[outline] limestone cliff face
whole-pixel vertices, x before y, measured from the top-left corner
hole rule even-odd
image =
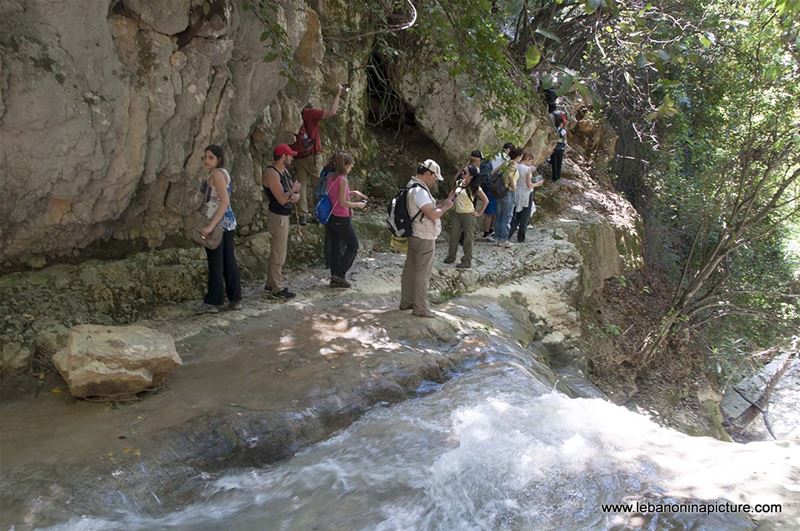
[[[261,276],[270,241],[265,231],[260,176],[275,143],[291,142],[300,123],[300,109],[310,98],[325,107],[331,102],[337,83],[348,81],[352,92],[341,102],[337,116],[322,123],[327,148],[348,148],[362,161],[368,161],[372,143],[367,125],[367,68],[375,43],[370,39],[341,39],[342,32],[360,32],[359,6],[336,1],[279,0],[266,23],[285,30],[288,62],[264,59],[270,51],[261,39],[266,24],[236,0],[3,0],[0,4],[0,317],[0,373],[29,367],[33,355],[47,360],[62,342],[67,326],[86,323],[121,324],[140,319],[161,303],[200,298],[205,272],[205,253],[184,238],[188,214],[199,205],[198,186],[206,174],[200,159],[207,144],[220,144],[226,149],[226,165],[233,177],[233,206],[240,224],[237,255],[247,281]],[[475,146],[491,152],[507,141],[496,132],[512,131],[541,162],[552,150],[554,139],[551,122],[541,105],[526,103],[532,110],[519,123],[491,122],[481,116],[482,103],[468,99],[460,89],[464,81],[448,78],[446,69],[409,57],[390,68],[392,86],[413,112],[418,126],[452,163],[460,163]],[[564,173],[592,188],[601,178],[600,166],[613,152],[614,137],[578,118]],[[308,264],[320,253],[319,231],[308,230],[303,244],[293,241],[292,265]],[[552,200],[554,212],[568,208],[559,197]],[[605,236],[605,250],[613,254],[614,238]],[[600,278],[618,268],[614,264],[595,275]],[[387,160],[371,150],[378,167]]]
[[[391,65],[390,72],[394,88],[407,104],[415,110],[415,119],[420,128],[430,137],[436,140],[442,150],[452,162],[461,163],[469,152],[477,148],[483,150],[486,157],[499,150],[502,145],[511,139],[500,132],[505,131],[517,138],[516,142],[534,155],[536,165],[541,163],[551,154],[555,141],[553,127],[543,104],[534,104],[521,121],[515,122],[502,118],[496,121],[487,119],[482,110],[483,106],[480,102],[465,95],[465,90],[472,81],[466,76],[452,78],[448,73],[445,65],[421,73],[419,65],[424,63],[422,56],[411,55]],[[520,108],[528,107],[531,102],[520,102]]]
[[[244,225],[252,222],[261,199],[256,169],[262,164],[258,154],[277,140],[288,141],[298,126],[300,105],[323,85],[322,63],[324,52],[318,16],[300,0],[282,2],[273,16],[287,32],[287,44],[295,52],[291,72],[297,81],[289,90],[278,61],[264,62],[267,50],[259,38],[265,27],[252,12],[240,12],[241,3],[230,0],[172,0],[164,3],[141,0],[13,0],[4,3],[0,20],[0,158],[3,162],[0,243],[0,263],[3,269],[42,265],[46,258],[71,256],[99,241],[114,240],[138,242],[138,248],[164,246],[168,237],[179,232],[197,199],[194,192],[205,173],[201,165],[202,150],[210,143],[221,143],[227,150],[227,164],[234,176],[237,211]]]
[[[226,164],[234,178],[234,207],[244,234],[263,229],[262,202],[259,181],[264,158],[269,162],[272,145],[292,140],[300,122],[299,110],[310,97],[328,106],[338,82],[348,81],[353,89],[336,118],[323,124],[329,146],[346,147],[358,153],[369,144],[366,122],[366,68],[374,42],[367,38],[346,46],[334,37],[344,29],[356,32],[360,23],[357,7],[331,2],[312,2],[314,10],[302,0],[286,0],[276,3],[267,22],[285,30],[289,60],[283,69],[281,59],[264,60],[270,50],[260,38],[266,29],[263,21],[236,0],[69,0],[5,0],[0,9],[0,158],[3,178],[0,182],[0,272],[40,268],[55,262],[123,256],[137,251],[182,245],[187,215],[200,202],[195,190],[206,173],[200,161],[204,147],[213,142],[226,148]],[[496,136],[496,125],[517,132],[542,161],[553,144],[546,115],[534,112],[519,124],[492,123],[480,119],[480,102],[470,101],[458,90],[459,80],[448,79],[446,70],[418,61],[393,67],[398,91],[416,113],[418,125],[452,162],[460,162],[476,146],[494,149],[505,140]],[[323,35],[335,36],[325,44]]]

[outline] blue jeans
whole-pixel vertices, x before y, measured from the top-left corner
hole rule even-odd
[[[497,210],[495,222],[495,238],[499,240],[508,240],[510,236],[510,224],[514,209],[514,191],[508,191],[504,197],[497,199]]]

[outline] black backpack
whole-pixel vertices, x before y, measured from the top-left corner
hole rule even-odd
[[[396,237],[408,237],[412,235],[413,227],[413,222],[422,212],[421,210],[412,218],[409,213],[407,200],[409,191],[414,188],[423,186],[419,184],[415,183],[400,190],[390,202],[387,209],[388,217],[386,221],[392,235]]]
[[[505,196],[508,190],[504,180],[504,175],[508,168],[508,162],[505,162],[496,169],[494,173],[490,174],[488,185],[488,188],[494,197],[501,198]]]
[[[483,160],[480,164],[479,169],[479,181],[482,188],[487,189],[489,185],[491,174],[491,161],[487,160]]]

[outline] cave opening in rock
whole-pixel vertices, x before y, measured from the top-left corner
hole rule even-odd
[[[406,182],[421,161],[431,158],[441,163],[445,161],[445,157],[436,142],[429,137],[418,125],[414,108],[405,101],[392,84],[392,76],[396,73],[397,65],[391,65],[386,57],[377,50],[373,50],[367,65],[367,85],[368,107],[366,114],[367,127],[378,144],[379,158],[383,160],[382,170],[392,176],[392,180],[399,186]]]
[[[387,63],[384,57],[377,51],[373,50],[367,68],[367,83],[368,101],[367,124],[373,128],[381,128],[395,132],[399,135],[406,128],[416,127],[414,112],[405,102],[392,86]]]

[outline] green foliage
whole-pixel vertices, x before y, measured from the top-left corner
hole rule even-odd
[[[654,147],[647,179],[652,217],[668,228],[661,243],[672,250],[661,255],[672,255],[677,290],[672,304],[673,330],[684,326],[704,331],[712,349],[728,337],[747,337],[751,346],[772,344],[798,327],[796,265],[789,262],[782,250],[788,223],[800,213],[800,127],[800,72],[797,43],[798,23],[781,16],[772,1],[751,0],[742,2],[707,2],[702,17],[683,21],[691,30],[690,38],[663,34],[664,52],[640,51],[638,64],[647,75],[622,75],[626,86],[646,89],[647,98],[632,102],[650,122],[651,141]]]
[[[415,51],[432,64],[441,66],[453,77],[462,76],[467,83],[464,88],[467,96],[483,103],[485,116],[493,120],[504,115],[517,124],[526,113],[526,106],[533,89],[530,79],[524,75],[522,63],[515,63],[509,49],[510,41],[502,29],[505,21],[503,13],[493,12],[491,3],[485,0],[436,0],[418,5],[419,16],[417,24],[406,32],[387,35],[381,44],[383,49],[402,50],[413,46]],[[531,68],[537,64],[541,57],[534,45],[525,51],[525,60]]]
[[[242,11],[252,13],[263,25],[264,29],[260,35],[260,41],[264,44],[266,51],[264,58],[264,62],[272,62],[277,60],[281,61],[281,75],[290,78],[293,50],[288,41],[288,37],[284,28],[274,14],[281,8],[275,0],[242,0]],[[203,6],[205,11],[207,4],[210,8],[210,3],[206,0]]]

